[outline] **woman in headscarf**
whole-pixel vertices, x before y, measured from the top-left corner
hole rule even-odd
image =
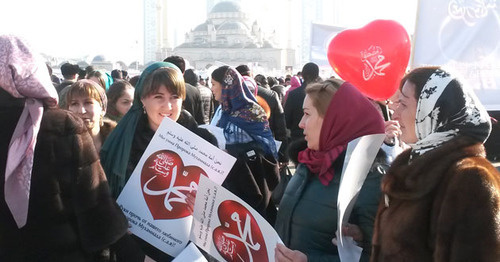
[[[114,121],[119,122],[121,119],[128,111],[131,107],[133,103],[134,97],[134,87],[130,83],[125,80],[118,80],[113,83],[110,87],[106,94],[108,98],[108,104],[105,117]]]
[[[57,94],[48,76],[46,67],[21,39],[11,36],[0,36],[0,116],[2,120],[2,127],[0,131],[0,232],[0,261],[107,261],[102,251],[110,245],[127,238],[128,223],[122,212],[110,195],[106,179],[90,135],[82,120],[70,112],[57,108]],[[136,261],[130,253],[126,258],[130,261]]]
[[[216,144],[216,138],[204,129],[198,128],[195,120],[187,111],[182,109],[182,102],[185,97],[185,85],[182,73],[175,65],[167,62],[158,62],[151,65],[144,70],[135,89],[134,101],[133,105],[104,143],[101,152],[101,161],[109,181],[113,196],[117,198],[127,182],[163,119],[167,117],[175,121],[210,142]],[[141,246],[145,254],[157,261],[171,261],[171,257],[140,239],[135,238]]]
[[[212,72],[212,89],[215,99],[221,103],[222,113],[217,126],[223,129],[224,138],[227,152],[238,159],[222,185],[249,204],[273,224],[276,214],[276,209],[270,198],[271,192],[276,186],[279,180],[279,174],[277,160],[277,148],[264,110],[257,102],[255,98],[244,82],[241,76],[235,69],[228,66],[221,66]]]
[[[107,107],[107,97],[103,88],[102,88],[96,83],[90,80],[83,79],[76,82],[67,88],[65,97],[66,101],[65,105],[66,109],[76,114],[83,120],[93,139],[97,152],[100,152],[101,147],[107,137],[116,126],[116,122],[104,118]]]
[[[290,92],[296,89],[301,86],[301,82],[299,77],[297,76],[293,76],[290,81],[290,86],[287,90],[283,99],[283,105],[285,104],[287,99]]]
[[[285,191],[280,204],[275,229],[285,245],[277,244],[275,261],[340,261],[337,248],[331,241],[336,236],[337,226],[337,201],[344,162],[348,143],[357,138],[367,135],[384,133],[384,125],[382,117],[369,100],[365,97],[351,84],[337,79],[307,85],[306,90],[306,96],[303,105],[304,114],[298,126],[304,131],[307,148],[298,155],[299,164]],[[369,260],[372,233],[375,216],[380,197],[380,183],[383,173],[379,161],[385,157],[379,157],[374,163],[366,178],[360,191],[347,225],[342,229],[344,234],[352,237],[363,249],[361,261]]]
[[[489,116],[472,91],[449,73],[437,67],[424,67],[415,69],[405,76],[401,82],[399,104],[392,117],[399,122],[402,131],[401,140],[412,147],[402,153],[395,159],[382,182],[382,192],[386,195],[379,207],[374,231],[372,261],[500,261],[500,174],[485,158],[485,152],[482,144],[487,138],[491,129]]]

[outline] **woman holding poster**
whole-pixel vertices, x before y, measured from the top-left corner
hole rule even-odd
[[[256,99],[244,82],[241,75],[234,69],[228,66],[221,66],[212,72],[212,90],[216,100],[221,103],[222,111],[221,117],[217,124],[223,130],[227,152],[238,159],[222,185],[250,205],[272,224],[274,223],[277,211],[275,206],[271,199],[271,193],[279,181],[279,173],[277,159],[277,149],[264,109],[257,103]]]
[[[117,198],[128,180],[164,117],[168,117],[212,143],[216,143],[216,138],[204,129],[199,129],[195,120],[188,112],[182,109],[182,102],[185,97],[185,85],[182,73],[175,65],[167,62],[158,62],[151,65],[144,70],[136,86],[133,105],[106,140],[101,150],[101,161],[109,182],[113,196]],[[172,258],[141,239],[137,238],[146,254],[157,261],[170,261]]]
[[[415,69],[405,76],[401,82],[399,104],[392,117],[400,123],[402,133],[401,140],[410,145],[411,149],[404,151],[395,159],[382,182],[382,191],[385,195],[385,200],[380,203],[374,230],[372,261],[500,261],[500,174],[485,158],[485,151],[482,144],[487,138],[491,129],[489,116],[472,91],[461,83],[451,74],[437,67],[423,67]]]
[[[342,171],[348,143],[356,138],[372,134],[384,134],[384,123],[381,115],[370,101],[365,97],[351,84],[338,79],[334,79],[318,83],[311,84],[306,87],[306,95],[303,105],[304,114],[298,126],[304,130],[307,149],[299,153],[297,170],[287,186],[280,204],[275,229],[282,239],[285,246],[278,244],[276,251],[276,261],[341,261],[336,247],[331,240],[336,237],[337,225],[337,199]],[[376,160],[365,180],[358,197],[347,225],[342,229],[344,234],[352,237],[363,249],[361,260],[365,261],[369,260],[372,233],[375,216],[380,197],[380,183],[383,171],[378,163],[383,157],[379,156]]]

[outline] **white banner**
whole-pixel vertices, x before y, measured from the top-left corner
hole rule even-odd
[[[192,221],[192,217],[186,202],[186,194],[196,188],[200,177],[208,177],[217,184],[222,184],[235,162],[235,158],[209,143],[182,126],[165,117],[146,149],[119,197],[117,201],[129,221],[131,232],[167,254],[175,257],[184,249],[188,242]]]
[[[356,245],[352,237],[348,237],[344,236],[341,229],[348,221],[357,198],[377,154],[385,138],[385,134],[375,134],[361,137],[349,142],[343,167],[338,195],[337,205],[338,213],[338,222],[336,235],[337,237],[337,247],[341,261],[359,261],[361,256],[362,248]]]
[[[322,66],[330,66],[327,56],[327,52],[330,41],[340,32],[346,28],[334,26],[319,24],[312,23],[311,27],[311,42],[310,57],[310,61],[316,64],[321,67]]]
[[[488,110],[500,110],[500,3],[496,0],[476,0],[472,1],[454,0],[421,0],[419,4],[417,23],[415,34],[414,54],[412,68],[427,65],[439,65],[458,73],[476,93],[480,100]]]

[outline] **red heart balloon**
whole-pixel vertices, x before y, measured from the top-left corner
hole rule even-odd
[[[197,166],[190,166],[184,167],[183,162],[177,153],[167,150],[160,150],[150,155],[144,164],[141,175],[141,186],[144,198],[151,213],[154,219],[172,219],[185,217],[190,215],[186,201],[186,193],[193,189],[197,189],[200,175],[208,176],[204,170]]]
[[[221,225],[213,231],[213,240],[220,255],[227,261],[269,261],[266,247],[262,233],[255,219],[250,212],[242,205],[236,201],[226,200],[221,203],[218,208],[218,214]]]
[[[352,83],[365,95],[375,100],[383,101],[389,98],[395,93],[399,86],[399,83],[405,73],[409,60],[411,48],[410,39],[406,31],[399,23],[389,20],[376,20],[359,29],[355,29],[345,30],[336,35],[329,44],[327,56],[330,64],[341,78]]]

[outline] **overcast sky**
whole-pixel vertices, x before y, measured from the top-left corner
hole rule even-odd
[[[67,0],[12,0],[2,2],[2,15],[0,15],[0,33],[12,33],[20,35],[29,40],[38,51],[56,56],[79,57],[86,55],[92,57],[98,54],[103,54],[111,59],[119,59],[128,62],[143,58],[142,46],[143,38],[143,2],[139,0],[124,1],[120,0],[87,0],[83,1]],[[417,0],[340,0],[341,11],[325,10],[325,14],[337,14],[342,27],[355,28],[360,27],[376,19],[392,19],[397,21],[407,28],[409,34],[413,34],[416,15]],[[174,13],[179,23],[176,27],[177,34],[176,41],[182,41],[184,33],[206,20],[206,6],[203,0],[183,0],[173,2]],[[284,19],[280,19],[280,14],[283,10],[281,4],[289,0],[242,0],[244,9],[257,19],[263,28],[280,30],[283,26]]]

